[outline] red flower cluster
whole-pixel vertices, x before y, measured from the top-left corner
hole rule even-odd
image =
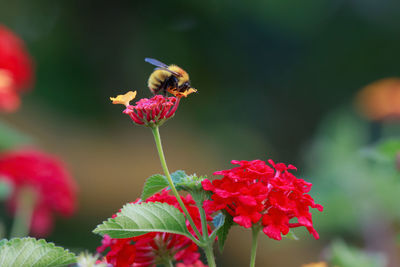
[[[150,99],[144,98],[138,101],[135,106],[129,106],[125,109],[124,113],[129,115],[134,122],[141,125],[152,125],[159,124],[163,122],[173,116],[179,104],[180,98],[172,97],[165,97],[161,95],[156,95]]]
[[[153,232],[135,237],[122,239],[113,239],[105,235],[102,241],[102,245],[96,250],[100,253],[104,252],[108,247],[109,250],[105,257],[107,263],[111,264],[115,267],[131,266],[138,267],[155,266],[169,260],[180,261],[187,265],[194,264],[198,265],[200,256],[197,245],[188,238],[181,235],[167,233]],[[144,202],[154,202],[167,203],[177,208],[183,213],[175,197],[168,194],[171,190],[163,190],[163,191],[150,197]],[[190,194],[181,198],[198,228],[201,229],[201,223],[199,211]],[[187,220],[186,224],[190,232],[194,233]],[[132,203],[141,203],[139,199]],[[212,219],[209,215],[208,220]]]
[[[13,191],[8,202],[8,204],[13,212],[15,210],[19,193],[24,189],[30,189],[35,192],[34,209],[32,216],[31,227],[31,233],[37,236],[43,236],[50,232],[53,224],[53,212],[58,213],[64,216],[70,216],[75,211],[76,193],[76,185],[63,165],[59,160],[51,156],[35,150],[18,150],[4,153],[0,155],[0,180],[5,180],[13,185]]]
[[[136,92],[129,92],[124,95],[119,95],[115,98],[111,98],[114,104],[122,104],[126,106],[126,108],[123,112],[131,117],[134,123],[141,125],[149,126],[160,125],[170,118],[174,115],[178,107],[180,101],[180,97],[165,97],[161,95],[156,95],[149,99],[148,98],[144,98],[135,103],[137,105],[131,105],[128,103],[136,97]]]
[[[22,41],[13,33],[4,26],[0,25],[0,110],[8,112],[14,111],[19,107],[20,103],[19,95],[23,90],[32,86],[33,72],[32,62],[28,54]]]
[[[263,232],[271,238],[278,240],[282,239],[281,234],[286,235],[290,228],[305,226],[312,235],[317,239],[320,237],[313,227],[312,215],[309,211],[310,206],[322,212],[323,208],[320,204],[315,204],[311,196],[307,194],[310,191],[312,184],[297,178],[288,171],[297,169],[291,165],[287,166],[282,163],[275,164],[272,160],[267,161],[273,166],[268,165],[263,161],[259,160],[247,161],[237,161],[233,160],[231,164],[236,164],[241,165],[232,169],[215,172],[214,175],[223,175],[223,179],[211,181],[206,179],[202,183],[204,189],[213,193],[211,199],[205,202],[205,208],[211,211],[226,210],[233,218],[234,222],[246,228],[250,228],[254,224],[260,223],[263,227]],[[290,222],[290,220],[297,218],[297,222]]]

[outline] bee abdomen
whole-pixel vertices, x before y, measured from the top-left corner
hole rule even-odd
[[[151,75],[148,81],[148,86],[154,88],[152,87],[157,87],[161,85],[162,81],[161,83],[161,80],[160,80],[153,75]]]
[[[162,70],[155,70],[150,76],[148,82],[148,86],[150,90],[154,93],[158,92],[163,84],[171,75],[169,72]]]

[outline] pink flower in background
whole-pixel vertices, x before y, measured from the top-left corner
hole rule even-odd
[[[31,87],[33,83],[33,64],[22,40],[4,26],[0,25],[0,111],[11,112],[16,110],[20,104],[20,93]]]
[[[310,208],[315,208],[322,212],[323,207],[315,203],[311,196],[307,194],[310,191],[312,184],[296,177],[288,171],[297,169],[294,166],[281,163],[276,164],[271,160],[268,161],[271,166],[260,160],[246,161],[234,161],[231,162],[240,166],[231,169],[215,172],[214,175],[223,175],[223,178],[212,181],[205,179],[202,183],[204,190],[212,192],[211,200],[206,201],[204,205],[208,210],[213,211],[224,210],[229,213],[237,224],[246,228],[250,228],[255,224],[261,224],[264,233],[269,237],[277,240],[281,240],[283,235],[288,234],[290,228],[305,226],[310,233],[317,239],[320,237],[313,227],[312,215],[309,211]],[[297,222],[290,222],[291,219],[297,219]]]
[[[10,151],[0,154],[0,180],[6,180],[13,186],[13,191],[8,201],[11,211],[14,211],[17,205],[18,194],[25,189],[30,189],[35,194],[34,207],[31,224],[31,233],[37,236],[45,236],[51,231],[53,224],[53,214],[59,214],[63,216],[69,216],[73,214],[76,208],[76,194],[77,188],[75,183],[61,161],[51,155],[32,149],[22,149],[20,150]]]

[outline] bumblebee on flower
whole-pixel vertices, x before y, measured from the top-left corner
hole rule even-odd
[[[126,109],[122,112],[129,115],[134,123],[154,128],[163,124],[167,120],[174,116],[179,104],[181,98],[198,91],[190,87],[189,76],[185,71],[175,65],[168,66],[154,59],[146,58],[146,61],[158,67],[150,76],[149,81],[149,88],[152,93],[155,94],[152,98],[144,98],[136,102],[136,106],[129,103],[136,98],[137,92],[130,91],[125,94],[110,98],[113,104],[120,104],[125,105]],[[166,92],[172,93],[173,97],[167,97]],[[158,72],[168,73],[168,75],[161,76]],[[157,95],[160,91],[163,95]],[[154,82],[157,81],[157,86]]]

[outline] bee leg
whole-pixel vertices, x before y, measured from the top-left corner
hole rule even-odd
[[[187,82],[183,83],[180,87],[178,87],[179,92],[184,92],[190,88],[190,84]]]
[[[166,80],[160,85],[159,90],[160,91],[162,91],[162,94],[164,97],[167,96],[167,92],[168,84],[169,83],[168,80]]]
[[[179,87],[178,86],[179,81],[177,77],[173,76],[171,76],[171,89],[174,90],[178,90]]]
[[[175,90],[173,89],[177,88],[178,83],[178,79],[176,77],[172,76],[170,76],[170,77],[166,79],[162,85],[161,84],[160,88],[163,92],[163,95],[166,96],[167,96],[168,89],[170,89]]]

